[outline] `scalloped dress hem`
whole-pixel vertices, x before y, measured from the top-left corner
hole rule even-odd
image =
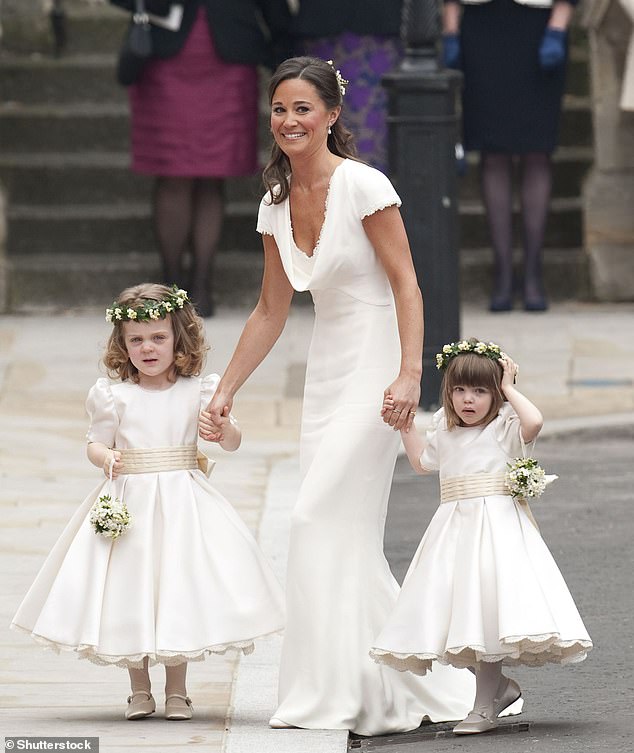
[[[282,634],[283,630],[278,630],[267,633],[245,640],[213,645],[189,651],[161,651],[157,652],[147,651],[131,655],[109,655],[101,654],[97,651],[95,646],[88,645],[72,646],[58,643],[28,630],[15,623],[11,623],[10,628],[28,635],[37,643],[46,649],[58,654],[62,652],[76,653],[78,658],[87,660],[99,666],[114,666],[124,668],[142,668],[145,657],[148,657],[150,666],[161,664],[167,666],[175,666],[186,662],[203,661],[210,655],[223,655],[230,651],[235,651],[244,655],[249,655],[254,652],[256,640]]]

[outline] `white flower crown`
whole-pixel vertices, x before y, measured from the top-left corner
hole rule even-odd
[[[144,301],[142,306],[135,308],[131,308],[114,301],[110,307],[106,309],[105,320],[110,323],[115,323],[123,321],[149,321],[161,319],[177,309],[182,309],[185,304],[191,304],[187,291],[180,289],[177,285],[173,285],[170,292],[161,301],[150,299]]]
[[[467,340],[463,340],[444,345],[441,353],[436,354],[436,364],[438,369],[445,369],[450,361],[455,357],[461,354],[472,352],[486,357],[497,362],[504,353],[499,346],[492,342],[486,343],[473,338]]]

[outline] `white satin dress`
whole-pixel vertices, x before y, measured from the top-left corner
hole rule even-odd
[[[210,485],[202,470],[192,469],[120,475],[111,485],[101,482],[78,508],[53,548],[13,619],[12,627],[27,631],[35,640],[52,649],[70,651],[97,664],[137,668],[148,655],[150,663],[177,664],[233,649],[251,653],[254,639],[281,630],[284,625],[283,592],[269,564],[242,519],[226,499]],[[158,448],[196,445],[198,414],[210,402],[219,381],[218,374],[202,378],[180,378],[165,391],[148,391],[131,382],[111,383],[102,377],[90,390],[86,405],[91,421],[87,439],[118,449]],[[99,496],[107,492],[125,502],[133,520],[130,529],[115,541],[96,534],[89,521],[89,511]]]
[[[407,573],[395,609],[374,644],[372,653],[376,660],[400,670],[423,674],[440,663],[458,667],[475,666],[483,661],[540,666],[547,663],[565,664],[582,661],[593,646],[564,580],[541,535],[523,507],[509,495],[489,494],[441,503],[423,537]],[[447,428],[443,408],[435,414],[421,462],[428,470],[440,470],[440,481],[482,473],[504,473],[510,460],[527,452],[521,438],[519,418],[510,404],[505,403],[497,417],[486,426]]]
[[[286,275],[296,291],[310,290],[315,304],[315,322],[308,360],[303,409],[300,453],[302,484],[292,515],[287,580],[287,622],[279,676],[279,706],[274,715],[288,724],[305,728],[348,729],[364,736],[413,729],[426,717],[434,721],[462,719],[472,707],[474,683],[471,673],[442,666],[427,678],[409,677],[375,664],[368,652],[393,607],[399,591],[383,552],[383,536],[389,494],[400,437],[380,417],[383,391],[397,376],[400,363],[400,346],[394,302],[387,276],[363,229],[362,218],[401,201],[387,178],[380,172],[361,163],[345,159],[332,174],[320,238],[311,259],[295,246],[288,200],[276,205],[261,202],[257,230],[275,238]]]

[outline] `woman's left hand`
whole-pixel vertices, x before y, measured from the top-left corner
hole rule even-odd
[[[420,395],[420,383],[417,379],[400,374],[395,381],[384,391],[384,403],[381,413],[383,420],[396,430],[410,430],[418,407]]]

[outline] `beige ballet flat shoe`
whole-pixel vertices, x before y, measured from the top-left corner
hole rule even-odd
[[[455,726],[453,730],[454,734],[460,735],[477,734],[493,730],[498,727],[498,721],[493,717],[488,715],[487,710],[478,711],[472,710],[466,718]]]
[[[155,698],[148,691],[137,691],[127,698],[128,705],[124,715],[127,720],[137,720],[148,716],[155,712],[156,708]]]
[[[165,701],[165,718],[168,720],[188,720],[192,718],[193,712],[192,700],[187,696],[176,694],[170,694]]]
[[[499,698],[495,698],[493,702],[493,715],[496,718],[505,710],[517,702],[522,696],[521,690],[517,682],[509,678],[505,688],[505,689]],[[516,712],[521,714],[521,710]]]
[[[297,728],[293,725],[289,724],[276,717],[272,717],[269,721],[269,727],[273,729],[288,729]]]

